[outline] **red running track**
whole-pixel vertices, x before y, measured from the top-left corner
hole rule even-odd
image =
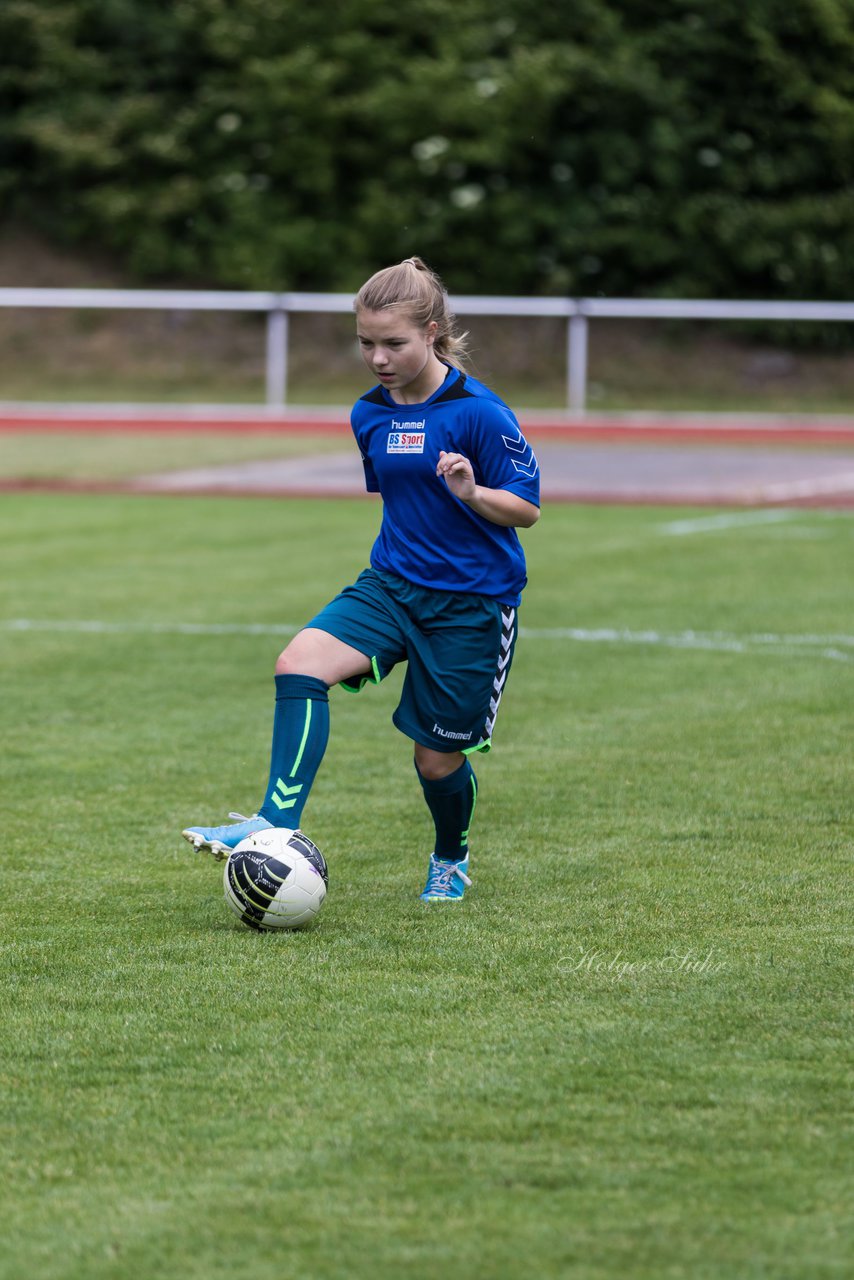
[[[736,506],[799,506],[854,507],[854,418],[792,419],[689,415],[665,418],[652,415],[573,417],[522,411],[519,416],[526,434],[534,441],[541,466],[543,501]],[[167,433],[192,432],[341,435],[340,452],[165,472],[112,482],[7,479],[0,484],[3,491],[123,492],[198,495],[350,496],[364,494],[363,477],[344,410],[271,413],[247,411],[64,409],[0,412],[0,432]]]
[[[525,432],[533,438],[581,440],[713,441],[760,444],[854,444],[854,416],[659,414],[650,413],[573,415],[566,413],[521,410],[518,415]],[[59,406],[51,408],[0,410],[0,431],[147,433],[197,432],[208,433],[335,434],[348,432],[348,412],[343,409],[307,409],[276,412],[245,410],[238,411],[164,410],[138,406],[120,410],[90,406],[78,408]]]

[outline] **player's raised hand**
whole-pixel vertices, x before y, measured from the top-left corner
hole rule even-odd
[[[468,502],[475,496],[476,485],[471,462],[461,454],[441,450],[436,470],[437,477],[443,477],[452,493],[461,500]]]

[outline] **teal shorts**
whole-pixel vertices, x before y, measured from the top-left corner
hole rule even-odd
[[[378,684],[399,662],[408,662],[400,701],[392,717],[397,728],[416,743],[438,751],[471,753],[490,750],[493,728],[512,662],[517,632],[517,609],[484,596],[432,590],[370,567],[307,624],[335,636],[370,659],[373,673],[342,682],[344,688],[356,693],[368,682]]]

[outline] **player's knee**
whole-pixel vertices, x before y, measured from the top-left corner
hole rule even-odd
[[[306,628],[297,634],[282,652],[276,664],[276,675],[289,675],[308,676],[320,679],[330,686],[344,679],[362,672],[371,672],[371,663],[368,658],[331,635],[315,628]]]
[[[299,635],[280,653],[275,666],[275,675],[290,674],[294,675],[301,674],[307,674],[305,670],[306,657],[302,650],[303,646],[298,643]]]
[[[459,769],[466,760],[461,752],[443,753],[416,744],[415,751],[415,762],[421,777],[428,781],[438,781]]]

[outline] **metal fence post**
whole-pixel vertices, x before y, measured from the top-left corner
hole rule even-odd
[[[279,301],[267,314],[266,346],[266,404],[268,408],[275,409],[283,408],[287,402],[288,339],[289,335],[288,313]]]
[[[451,298],[458,315],[561,317],[567,321],[566,352],[566,402],[569,412],[579,416],[585,414],[588,391],[588,323],[598,318],[706,320],[746,320],[854,323],[854,302],[765,301],[661,298],[656,299],[548,296],[540,298],[477,296]],[[0,287],[0,308],[46,308],[242,312],[266,315],[266,404],[271,411],[281,410],[288,400],[288,367],[289,317],[291,313],[352,314],[352,296],[348,293],[311,293],[278,291],[168,290],[126,290],[102,288],[34,288]]]
[[[568,324],[567,381],[567,403],[570,411],[580,414],[585,413],[586,405],[588,349],[588,319],[580,310],[570,315]]]

